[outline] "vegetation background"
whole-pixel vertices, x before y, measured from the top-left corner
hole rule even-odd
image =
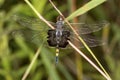
[[[23,0],[0,0],[0,80],[20,80],[28,67],[39,45],[36,45],[29,42],[26,42],[23,38],[19,38],[11,36],[11,32],[12,32],[17,28],[22,26],[18,26],[11,16],[17,13],[21,13],[26,15],[29,16],[36,16],[32,10],[29,7]],[[100,21],[105,20],[109,22],[110,23],[109,27],[107,27],[97,33],[96,35],[98,35],[107,43],[103,46],[99,46],[94,48],[91,48],[95,54],[98,59],[106,70],[109,73],[113,80],[120,80],[119,73],[120,75],[120,22],[120,1],[118,0],[108,0],[104,3],[96,7],[85,14],[81,16],[79,16],[77,21],[79,22],[96,23],[96,21]],[[54,67],[55,61],[54,62],[55,54],[55,48],[43,48],[42,51],[37,59],[34,64],[26,80],[105,80],[105,78],[85,60],[72,49],[70,50],[60,50],[59,61],[59,62],[56,67],[55,65]],[[31,2],[35,8],[39,11],[46,20],[52,21],[56,22],[56,17],[59,15],[54,9],[51,5],[48,0],[31,0]],[[66,17],[70,15],[74,10],[79,8],[86,4],[86,3],[90,1],[91,0],[53,0],[57,7],[65,16]],[[89,54],[85,49],[82,49],[83,52],[92,59],[92,58]]]

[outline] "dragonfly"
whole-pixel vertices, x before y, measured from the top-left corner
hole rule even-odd
[[[24,26],[21,29],[17,30],[14,31],[15,34],[20,33],[18,34],[23,34],[21,35],[27,39],[27,40],[37,44],[41,43],[44,40],[42,39],[46,39],[47,45],[49,45],[51,47],[55,47],[56,49],[56,53],[55,62],[58,63],[58,59],[59,51],[60,48],[66,48],[68,46],[68,42],[67,42],[68,40],[76,42],[74,41],[76,40],[80,46],[81,47],[83,47],[83,45],[78,39],[73,36],[74,34],[70,28],[69,28],[67,24],[66,25],[62,16],[58,16],[57,19],[56,23],[49,21],[48,22],[53,26],[54,26],[55,29],[50,29],[50,27],[41,20],[39,19],[23,16],[19,16],[15,15],[14,18],[14,20],[22,26]],[[98,31],[105,27],[108,23],[107,21],[105,21],[95,24],[78,23],[69,23],[73,26],[77,27],[76,33],[77,32],[79,34],[89,47],[95,47],[103,44],[103,42],[101,40],[97,39],[93,36],[89,35],[88,34]]]

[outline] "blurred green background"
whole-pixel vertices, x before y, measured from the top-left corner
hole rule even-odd
[[[22,0],[0,0],[0,80],[20,80],[28,67],[33,58],[33,57],[36,52],[39,45],[36,45],[32,43],[28,42],[26,42],[23,38],[19,37],[19,38],[11,36],[11,32],[13,32],[16,28],[20,28],[21,26],[17,24],[16,23],[13,19],[12,16],[17,13],[21,13],[28,16],[36,16],[34,13],[26,3]],[[91,48],[95,54],[98,59],[106,70],[110,75],[113,80],[120,80],[119,73],[120,75],[120,25],[120,1],[118,0],[109,0],[104,3],[91,10],[85,14],[81,16],[79,16],[77,21],[79,22],[96,23],[96,21],[100,21],[105,20],[109,22],[110,24],[109,26],[100,31],[95,35],[97,35],[104,40],[106,44],[102,46],[94,47],[96,48]],[[32,69],[29,74],[26,80],[105,80],[105,78],[85,60],[72,49],[70,50],[65,49],[61,50],[60,49],[59,62],[56,67],[55,65],[55,48],[43,48],[39,56],[32,67]],[[59,15],[54,9],[51,5],[48,0],[30,0],[33,5],[43,17],[47,20],[56,22],[56,17]],[[62,12],[65,17],[69,16],[74,10],[79,8],[86,4],[86,3],[90,1],[91,0],[53,0],[58,9]],[[83,52],[92,59],[92,58],[88,52],[84,49],[82,49]],[[73,21],[75,21],[74,18]]]

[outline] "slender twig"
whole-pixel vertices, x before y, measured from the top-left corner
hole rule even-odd
[[[57,8],[53,3],[51,0],[49,0],[52,5],[59,14],[63,17],[65,21],[73,31],[78,38],[83,44],[86,48],[91,54],[96,61],[100,67],[109,78],[111,79],[109,75],[103,67],[96,57],[92,51],[85,42],[79,35],[76,31],[65,18],[64,16]]]

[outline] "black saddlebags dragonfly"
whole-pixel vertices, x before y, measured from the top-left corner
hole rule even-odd
[[[15,34],[19,33],[21,36],[21,33],[23,37],[27,39],[27,40],[37,44],[41,43],[44,39],[48,40],[46,41],[49,46],[57,48],[56,49],[56,64],[58,61],[59,49],[62,48],[66,48],[66,47],[68,44],[67,40],[74,41],[75,43],[75,39],[80,45],[80,47],[83,47],[82,43],[73,36],[74,33],[72,31],[68,26],[69,25],[65,24],[63,19],[60,15],[57,19],[57,22],[56,23],[47,21],[56,28],[54,29],[50,29],[50,27],[42,21],[39,19],[23,16],[19,16],[15,15],[14,18],[16,21],[17,22],[22,26],[23,26],[23,28],[19,30],[14,31]],[[108,24],[108,22],[104,21],[103,22],[96,24],[77,23],[70,23],[73,27],[77,27],[76,33],[77,31],[79,34],[83,39],[89,47],[93,47],[98,46],[103,44],[104,43],[100,40],[95,38],[95,37],[88,35],[89,34],[93,32],[99,31],[100,30]]]

